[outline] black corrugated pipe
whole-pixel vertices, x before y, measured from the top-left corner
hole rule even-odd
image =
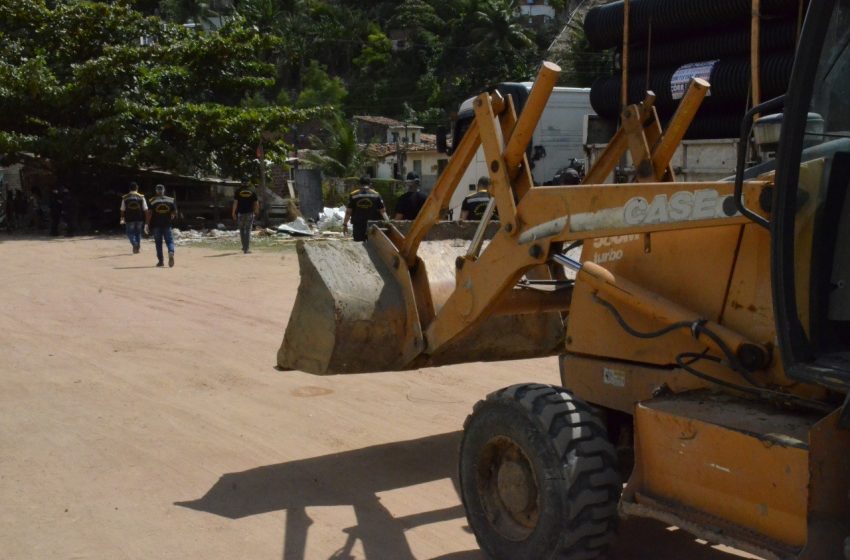
[[[712,112],[706,112],[701,109],[689,127],[684,138],[687,140],[704,139],[736,138],[738,137],[742,119],[744,115],[744,111],[732,113],[724,113],[716,114]],[[666,126],[670,119],[671,115],[660,115],[662,126],[666,128]],[[612,128],[616,127],[616,119],[608,119]]]
[[[650,48],[644,45],[631,48],[629,59],[630,73],[646,69],[648,61],[650,69],[674,67],[691,61],[716,59],[734,56],[748,56],[750,49],[750,26],[740,26],[732,29],[715,30],[686,37],[677,37],[671,38],[654,34]],[[763,55],[782,50],[790,51],[794,49],[797,30],[796,20],[792,19],[765,21],[761,28],[760,50]],[[647,61],[647,52],[651,60]],[[659,41],[662,36],[665,41]]]
[[[701,64],[711,68],[708,80],[711,85],[710,95],[703,102],[704,107],[714,109],[730,108],[736,111],[743,111],[746,107],[748,99],[750,76],[750,62],[748,57],[736,57]],[[673,97],[674,77],[681,76],[680,68],[652,70],[648,85],[644,74],[630,75],[628,97],[630,103],[637,103],[643,100],[648,89],[656,93],[656,106],[661,113],[671,113],[678,104],[678,98]],[[793,62],[793,52],[785,52],[772,54],[763,58],[761,66],[761,83],[763,97],[774,97],[785,93],[788,83]],[[590,100],[594,111],[602,117],[616,118],[620,110],[620,91],[621,75],[616,75],[605,78],[600,78],[591,86]],[[677,81],[681,92],[687,81],[686,76]]]
[[[654,40],[665,33],[681,35],[704,30],[723,30],[734,24],[746,25],[751,19],[751,0],[630,0],[630,43],[637,44],[647,40],[650,23]],[[589,9],[584,21],[584,30],[591,47],[600,50],[617,47],[622,44],[623,30],[623,0]],[[761,0],[761,14],[767,18],[782,16],[795,18],[798,10],[798,0]]]

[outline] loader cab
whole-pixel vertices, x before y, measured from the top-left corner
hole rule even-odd
[[[850,0],[812,0],[799,45],[785,104],[782,132],[777,154],[776,187],[773,195],[771,221],[773,291],[778,343],[786,373],[794,379],[827,387],[843,394],[850,388],[850,30]],[[823,118],[823,128],[807,125],[813,113]],[[845,419],[850,407],[845,405]]]

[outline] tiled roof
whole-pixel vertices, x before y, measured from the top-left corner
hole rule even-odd
[[[392,143],[372,143],[362,145],[370,156],[378,158],[383,158],[396,153],[396,144]],[[423,152],[436,151],[436,142],[427,142],[425,143],[409,144],[405,147],[407,152]]]
[[[354,116],[354,119],[368,123],[380,125],[385,126],[404,126],[404,123],[387,117],[375,116],[362,115],[360,116]]]
[[[411,123],[407,123],[386,117],[378,116],[374,116],[360,115],[353,118],[366,123],[395,128],[423,129],[422,126]]]

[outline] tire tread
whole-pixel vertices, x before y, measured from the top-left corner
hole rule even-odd
[[[551,559],[601,559],[615,537],[617,520],[617,507],[622,487],[617,468],[617,453],[608,440],[606,427],[592,407],[562,387],[540,384],[518,384],[494,392],[475,405],[472,415],[468,416],[464,424],[466,430],[475,414],[488,404],[500,403],[520,406],[537,425],[539,432],[548,436],[554,453],[561,459],[560,479],[564,481],[568,514],[561,524],[562,530]]]

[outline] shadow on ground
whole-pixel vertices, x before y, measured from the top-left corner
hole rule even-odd
[[[452,432],[418,439],[368,447],[361,449],[226,474],[199,500],[176,503],[181,506],[234,519],[270,512],[283,510],[287,511],[283,550],[283,560],[299,560],[316,557],[306,553],[307,534],[312,521],[305,511],[308,507],[344,505],[352,506],[357,519],[357,525],[343,530],[347,535],[346,544],[330,558],[337,560],[351,558],[355,542],[360,541],[367,558],[415,559],[405,537],[405,531],[413,527],[463,517],[464,513],[461,506],[395,518],[381,503],[377,493],[448,478],[455,482],[455,459],[461,432]],[[455,556],[444,559],[465,560],[480,559],[481,555]]]
[[[306,511],[309,507],[346,505],[353,508],[357,521],[354,527],[345,528],[346,542],[329,560],[351,560],[355,544],[360,541],[367,559],[411,560],[415,559],[404,532],[415,527],[465,517],[462,505],[395,518],[381,503],[378,493],[444,479],[451,479],[457,491],[456,458],[461,432],[451,432],[418,439],[368,447],[356,450],[225,474],[200,499],[175,503],[180,506],[233,519],[277,511],[286,511],[282,560],[300,560],[317,557],[306,550],[309,528],[312,522]],[[634,560],[651,558],[655,560],[733,560],[737,557],[696,542],[694,537],[682,531],[672,531],[654,520],[630,519],[621,525],[621,537],[609,560]],[[447,554],[431,560],[484,560],[483,554],[475,549]]]

